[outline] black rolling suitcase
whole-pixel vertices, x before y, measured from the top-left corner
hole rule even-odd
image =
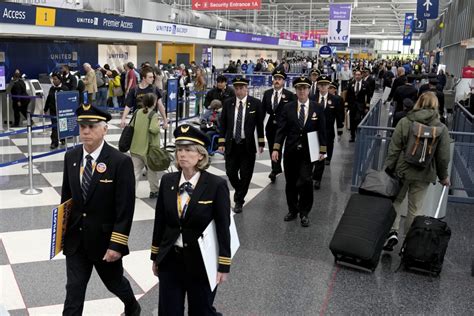
[[[396,216],[391,200],[387,198],[354,194],[349,200],[342,217],[335,231],[329,247],[335,258],[336,263],[353,267],[365,270],[374,271],[378,264],[382,249]]]
[[[404,267],[410,269],[428,273],[432,275],[439,275],[442,269],[444,258],[451,235],[451,231],[446,222],[437,218],[439,214],[443,200],[444,195],[448,188],[444,186],[436,212],[434,217],[426,216],[416,216],[406,236],[400,252],[401,260],[400,267]]]

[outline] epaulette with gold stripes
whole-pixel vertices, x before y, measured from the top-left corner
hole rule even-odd
[[[157,254],[159,250],[159,247],[151,246],[151,253],[153,254]]]

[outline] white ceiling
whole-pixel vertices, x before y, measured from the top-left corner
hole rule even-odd
[[[351,24],[351,36],[357,35],[369,38],[380,38],[380,36],[401,36],[405,17],[405,13],[416,13],[416,0],[262,0],[261,10],[215,11],[209,11],[205,13],[214,14],[224,17],[238,19],[245,23],[253,23],[268,26],[276,31],[297,32],[316,29],[327,29],[329,10],[329,3],[350,3],[354,5]],[[161,0],[165,3],[172,4],[182,9],[191,10],[191,0]],[[449,3],[456,0],[440,0],[440,15]]]

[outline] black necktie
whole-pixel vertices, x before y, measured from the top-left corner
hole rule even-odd
[[[86,156],[87,161],[85,166],[83,170],[81,187],[83,199],[85,202],[87,195],[88,191],[92,178],[92,158],[91,154]]]
[[[273,110],[275,110],[278,105],[278,92],[275,90],[273,102]]]
[[[312,85],[312,90],[311,94],[314,95],[315,93],[315,89],[316,85],[314,82]]]
[[[321,99],[321,104],[323,107],[324,109],[325,107],[325,99],[323,96]]]
[[[179,194],[181,195],[185,192],[187,192],[188,195],[191,196],[193,192],[193,187],[191,183],[189,182],[184,182],[184,183],[180,185],[179,190]]]
[[[305,115],[305,109],[304,111],[305,104],[301,104],[300,107],[299,115],[298,119],[300,127],[302,128],[304,127]]]
[[[241,100],[239,103],[239,105],[236,123],[235,137],[235,141],[238,143],[242,142],[241,141],[241,131],[242,127],[243,111],[243,104]]]
[[[356,82],[356,94],[358,94],[360,90],[360,82]]]

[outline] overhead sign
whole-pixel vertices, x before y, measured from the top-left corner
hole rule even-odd
[[[210,29],[176,24],[153,21],[145,20],[144,19],[142,27],[142,33],[151,34],[165,35],[185,37],[189,37],[207,39],[210,37]]]
[[[65,27],[77,28],[94,29],[111,31],[134,32],[138,33],[142,31],[142,20],[135,18],[104,14],[92,12],[82,12],[70,10],[57,10],[56,15],[56,26]]]
[[[328,43],[333,44],[349,44],[350,38],[350,26],[352,6],[349,4],[330,4],[330,11],[328,33]]]
[[[325,45],[320,47],[319,54],[321,58],[327,58],[331,56],[332,55],[332,51],[330,46]]]
[[[36,7],[30,6],[25,6],[12,3],[0,3],[0,23],[24,24],[34,25],[36,20]]]
[[[79,95],[78,91],[66,91],[62,92],[58,92],[56,95],[57,117],[57,122],[58,138],[62,139],[75,136],[79,136],[79,129],[75,112],[79,105]]]
[[[43,0],[39,1],[38,0],[34,1],[29,1],[35,4],[37,4],[43,6],[60,8],[67,9],[71,9],[80,10],[84,9],[83,0],[75,0],[71,1],[71,0],[67,1],[63,0]]]
[[[172,112],[176,112],[177,108],[178,100],[178,79],[168,79],[167,84],[167,104],[166,102],[167,113]]]
[[[5,66],[0,66],[0,91],[4,91],[6,88],[5,70]]]
[[[131,61],[136,66],[138,61],[137,49],[137,45],[128,45],[98,44],[98,63],[102,66],[106,64],[110,65],[111,69],[116,69],[121,66]]]
[[[410,46],[411,44],[412,37],[413,33],[413,28],[414,14],[412,13],[406,13],[405,16],[404,28],[403,33],[403,45],[406,46]]]
[[[35,24],[38,26],[55,26],[55,23],[56,9],[52,8],[48,8],[38,7],[36,9],[36,19]]]
[[[205,11],[212,10],[260,10],[261,6],[261,0],[192,0],[192,10],[201,10]]]
[[[418,21],[419,20],[432,19],[436,19],[438,16],[439,12],[439,0],[417,0],[417,9],[416,13]]]
[[[283,39],[280,38],[278,42],[278,45],[281,46],[298,47],[297,48],[301,47],[301,43],[299,41],[295,41],[291,40]]]
[[[313,40],[305,40],[301,41],[301,47],[304,48],[314,48],[315,46],[315,41]]]
[[[227,32],[226,35],[226,41],[235,41],[239,42],[256,43],[272,45],[278,45],[279,39],[277,38],[265,36],[235,32]]]
[[[427,20],[414,20],[413,25],[413,33],[425,33],[427,29]]]

